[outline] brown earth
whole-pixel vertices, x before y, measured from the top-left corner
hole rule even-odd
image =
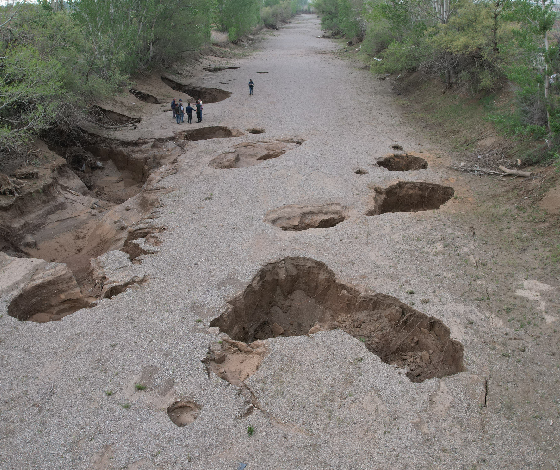
[[[225,338],[219,343],[211,345],[207,356],[203,361],[209,372],[212,372],[222,379],[236,386],[241,386],[245,380],[257,371],[265,356],[267,351],[264,342],[259,340],[246,343]]]
[[[162,229],[145,222],[151,211],[159,205],[159,197],[166,189],[157,187],[161,178],[172,172],[173,162],[183,149],[170,141],[144,140],[132,144],[81,131],[69,133],[54,131],[44,140],[35,143],[35,159],[32,165],[23,166],[12,173],[12,181],[17,181],[17,192],[0,197],[0,241],[2,251],[12,256],[42,259],[58,263],[65,273],[62,279],[57,272],[47,274],[36,272],[28,285],[13,301],[7,313],[21,320],[44,321],[56,320],[81,308],[93,305],[100,295],[110,297],[141,281],[135,277],[117,285],[111,283],[103,273],[98,279],[92,269],[91,260],[109,251],[122,248],[133,260],[150,252],[133,242],[143,237],[148,245],[156,243],[155,233]],[[120,113],[103,111],[104,117],[117,125],[130,123]],[[94,107],[96,113],[101,113],[102,108]],[[111,285],[106,290],[104,284]]]
[[[391,171],[410,171],[424,169],[428,168],[428,163],[424,158],[411,154],[395,154],[389,155],[377,161],[377,164]]]
[[[345,220],[347,216],[348,210],[340,204],[333,203],[331,204],[302,206],[304,205],[296,205],[284,206],[270,211],[266,214],[265,221],[283,230],[292,231],[296,231],[307,230],[313,228],[328,228],[333,227]]]
[[[235,145],[235,150],[221,154],[210,161],[210,166],[219,169],[241,168],[255,165],[263,161],[280,157],[289,150],[294,149],[297,145],[301,145],[302,141],[298,140],[285,140],[287,141],[266,142],[246,142]],[[253,134],[260,133],[253,130]]]
[[[364,295],[354,288],[337,282],[333,272],[323,263],[307,258],[286,258],[262,268],[241,295],[229,301],[232,307],[210,323],[236,340],[248,343],[269,338],[304,335],[339,328],[363,342],[369,350],[380,357],[384,362],[405,368],[411,381],[420,382],[430,378],[454,374],[463,370],[463,345],[451,339],[449,330],[441,321],[417,311],[393,297],[382,294]]]
[[[375,186],[371,204],[371,208],[367,211],[366,215],[377,215],[392,212],[414,212],[438,209],[443,204],[447,202],[454,194],[454,188],[447,186],[443,186],[438,184],[421,182],[405,182],[401,181],[385,188]]]
[[[167,413],[171,421],[178,426],[181,427],[185,426],[194,422],[198,416],[202,407],[195,402],[191,401],[185,401],[181,400],[174,403],[167,408]]]
[[[149,247],[159,245],[157,236],[164,228],[154,224],[151,214],[159,205],[159,197],[168,190],[158,182],[173,172],[175,163],[189,141],[241,136],[244,132],[222,126],[212,126],[189,130],[158,132],[159,117],[142,121],[146,114],[162,108],[160,102],[170,102],[176,91],[189,94],[192,101],[201,97],[206,104],[227,99],[231,93],[220,89],[190,85],[188,79],[154,75],[143,77],[129,92],[138,102],[133,102],[125,95],[115,97],[104,103],[91,106],[89,113],[74,129],[51,129],[30,150],[31,163],[3,165],[9,176],[0,172],[0,250],[11,256],[41,259],[62,264],[56,269],[64,271],[63,277],[55,273],[35,286],[33,280],[14,300],[9,314],[21,319],[39,321],[57,320],[82,307],[94,305],[98,298],[114,296],[131,286],[146,281],[141,277],[123,275],[123,265],[113,281],[105,270],[106,264],[93,262],[97,257],[112,250],[122,250],[134,264],[140,262],[140,257],[155,252]],[[202,56],[195,54],[187,61],[190,71],[178,73],[189,76],[194,69],[216,72],[238,68],[230,66],[205,66]],[[221,51],[214,48],[215,53],[228,55],[227,50]],[[41,267],[32,279],[41,278]],[[248,132],[260,133],[262,129],[254,128]],[[274,146],[285,147],[292,144],[280,143]],[[29,296],[34,296],[33,303],[29,305]],[[170,111],[166,103],[162,111]]]

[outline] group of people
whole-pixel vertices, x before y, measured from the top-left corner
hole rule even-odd
[[[187,121],[189,124],[192,123],[192,114],[196,107],[197,122],[201,123],[202,119],[202,113],[203,107],[202,100],[198,99],[195,104],[195,108],[192,107],[190,101],[185,108],[182,99],[177,100],[174,98],[171,103],[171,108],[173,112],[173,118],[176,119],[177,124],[183,123],[185,114],[187,114]]]
[[[195,108],[192,107],[190,102],[188,102],[186,108],[184,105],[181,98],[177,101],[174,97],[171,103],[171,108],[173,112],[173,118],[176,119],[177,124],[184,123],[184,115],[187,114],[187,121],[189,124],[192,123],[192,114],[196,107],[196,114],[198,123],[202,122],[202,113],[203,107],[202,100],[198,99],[195,104]],[[253,95],[254,82],[250,79],[248,84],[249,88],[249,95]]]

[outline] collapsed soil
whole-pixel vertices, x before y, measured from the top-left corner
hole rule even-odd
[[[197,129],[189,130],[184,133],[184,139],[188,141],[195,141],[212,139],[223,138],[238,137],[244,134],[240,131],[235,129],[231,129],[224,126],[210,126]]]
[[[428,164],[426,160],[420,157],[410,154],[393,154],[387,156],[382,159],[377,161],[377,164],[391,171],[413,171],[427,168]]]
[[[232,307],[210,323],[234,339],[248,343],[269,338],[303,335],[320,331],[340,328],[364,343],[369,350],[380,357],[384,362],[406,368],[408,377],[414,382],[421,382],[427,379],[454,374],[463,370],[463,345],[451,339],[449,329],[439,320],[427,316],[392,297],[382,294],[364,295],[352,287],[337,282],[333,272],[322,263],[308,258],[286,258],[262,268],[242,294],[229,302]]]
[[[159,100],[154,96],[150,94],[132,88],[128,91],[137,98],[146,103],[159,104]]]
[[[198,416],[202,407],[195,402],[191,401],[178,401],[170,405],[167,409],[167,413],[171,421],[178,426],[181,427],[185,426],[194,422]]]
[[[227,169],[249,167],[257,164],[263,161],[277,158],[285,154],[286,152],[295,148],[303,142],[300,140],[293,140],[289,139],[287,140],[272,142],[268,141],[258,142],[245,142],[235,145],[234,151],[229,151],[214,158],[210,161],[209,165],[218,169]]]
[[[79,132],[67,135],[54,131],[48,138],[50,149],[39,145],[45,163],[42,168],[20,169],[18,175],[33,175],[18,185],[19,195],[2,198],[0,249],[11,256],[41,259],[66,265],[69,270],[66,274],[60,265],[53,271],[52,278],[38,277],[36,287],[24,291],[11,302],[8,313],[18,319],[42,322],[60,319],[66,315],[92,304],[101,293],[110,299],[138,281],[130,281],[103,290],[103,279],[96,279],[92,274],[91,260],[111,250],[123,248],[132,261],[150,252],[133,242],[160,230],[156,228],[134,228],[158,203],[158,191],[142,192],[148,178],[157,168],[176,157],[181,149],[173,144],[174,152],[168,144],[156,141],[129,144]],[[160,149],[169,147],[163,156]],[[148,244],[156,241],[146,239]]]
[[[275,226],[287,231],[296,231],[307,230],[313,228],[330,228],[335,226],[344,221],[347,216],[347,209],[339,204],[334,203],[330,204],[313,206],[314,205],[305,206],[295,205],[285,206],[268,212],[265,218],[265,221]]]
[[[105,109],[99,106],[95,105],[90,108],[90,115],[96,123],[105,127],[113,127],[125,125],[133,125],[139,123],[141,120],[141,118],[134,118],[112,110]]]
[[[184,93],[191,97],[193,103],[200,98],[204,104],[213,103],[225,100],[231,96],[231,92],[226,91],[218,88],[209,88],[188,84],[184,84],[162,75],[161,80],[172,89],[182,93]]]
[[[372,199],[372,206],[365,215],[377,215],[392,212],[411,212],[424,211],[438,209],[453,197],[454,191],[453,187],[448,187],[433,183],[419,182],[403,182],[401,181],[386,188],[374,187],[374,195]]]

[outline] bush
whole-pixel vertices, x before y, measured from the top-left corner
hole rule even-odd
[[[415,37],[412,35],[407,41],[401,42],[393,41],[380,55],[381,61],[374,63],[371,70],[377,73],[395,73],[403,71],[411,72],[417,70],[426,59],[430,52],[429,46],[422,39],[422,37]]]
[[[215,0],[216,5],[215,9],[216,23],[221,31],[228,32],[229,40],[235,42],[244,35],[249,33],[253,28],[259,24],[261,20],[260,15],[261,2],[257,0]],[[204,3],[205,0],[198,0]]]
[[[46,0],[38,4],[22,3],[11,6],[0,7],[0,94],[0,154],[4,156],[24,147],[31,137],[61,121],[76,122],[76,116],[93,100],[114,92],[127,83],[129,74],[146,67],[170,63],[186,50],[196,48],[210,39],[211,5],[205,0],[168,0],[164,1],[142,0],[80,0],[79,2],[57,3],[54,9]]]
[[[261,12],[261,18],[266,28],[278,29],[281,24],[288,22],[292,15],[292,3],[288,0],[282,2],[275,5],[263,8]]]
[[[321,21],[323,29],[330,30],[335,35],[341,34],[348,38],[362,40],[366,30],[366,24],[362,16],[362,12],[364,8],[364,4],[363,0],[315,0],[314,6],[321,16]]]
[[[380,19],[379,21],[369,24],[362,44],[362,50],[368,55],[373,57],[378,56],[381,52],[389,47],[389,46],[395,39],[390,23],[384,19]]]

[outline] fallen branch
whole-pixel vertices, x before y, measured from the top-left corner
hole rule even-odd
[[[499,166],[500,171],[476,167],[454,166],[450,169],[478,174],[484,174],[502,176],[510,176],[531,177],[533,173],[523,171],[507,169],[507,168],[503,166]]]
[[[523,171],[507,169],[507,168],[503,166],[499,166],[499,169],[508,175],[519,176],[524,177],[528,177],[532,176],[532,173]]]
[[[476,173],[488,174],[493,175],[504,176],[504,173],[498,171],[487,169],[476,167],[459,167],[455,166],[453,167],[449,167],[452,169],[465,172]]]

